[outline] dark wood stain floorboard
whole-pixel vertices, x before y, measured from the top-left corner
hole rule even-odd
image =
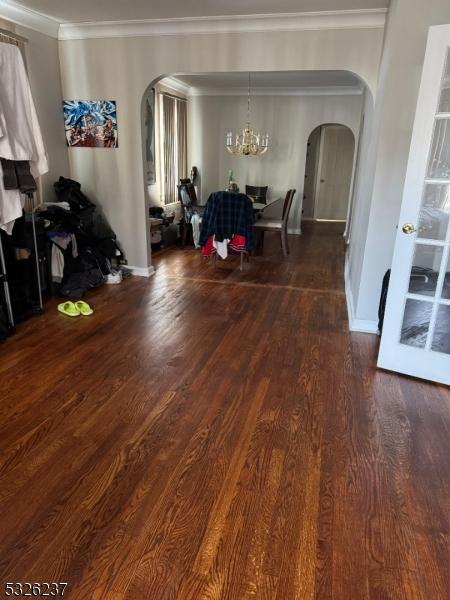
[[[376,370],[377,337],[348,332],[343,281],[344,251],[340,224],[306,224],[303,237],[291,237],[291,256],[284,260],[276,238],[267,235],[264,256],[253,257],[240,273],[236,256],[215,266],[190,249],[169,249],[154,256],[157,273],[151,280],[135,278],[88,294],[96,313],[92,317],[70,319],[56,312],[56,301],[47,302],[44,314],[20,325],[17,334],[0,347],[0,590],[6,581],[68,581],[66,597],[76,600],[315,600],[444,600],[450,596],[450,393],[448,388]]]

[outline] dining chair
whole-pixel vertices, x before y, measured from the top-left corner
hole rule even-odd
[[[190,179],[181,179],[180,183],[177,187],[178,191],[178,197],[181,204],[182,211],[182,215],[180,223],[181,227],[182,245],[183,249],[185,247],[188,231],[191,227],[191,218],[194,213],[198,213],[201,215],[203,207],[199,207],[198,204],[195,186],[190,181]]]
[[[245,185],[245,191],[246,195],[254,199],[255,202],[266,204],[267,196],[268,186],[255,186]]]
[[[286,194],[283,206],[282,217],[281,219],[263,218],[257,220],[254,226],[257,233],[260,233],[260,238],[263,243],[264,231],[276,231],[280,232],[281,238],[281,244],[284,256],[287,257],[289,253],[289,249],[287,233],[287,228],[289,215],[296,189],[289,189]]]

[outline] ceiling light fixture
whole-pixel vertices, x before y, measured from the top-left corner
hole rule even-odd
[[[233,142],[233,133],[228,131],[227,135],[226,144],[228,152],[233,155],[242,156],[256,156],[264,154],[268,150],[269,144],[269,136],[267,133],[261,136],[258,132],[256,135],[250,125],[251,102],[250,87],[250,72],[248,75],[248,87],[247,110],[247,125],[243,130],[241,134],[236,134]]]

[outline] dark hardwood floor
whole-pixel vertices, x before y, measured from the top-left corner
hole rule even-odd
[[[21,325],[16,335],[0,347],[0,583],[20,581],[66,581],[68,599],[155,600],[305,600],[314,598],[344,600],[387,599],[436,600],[450,597],[450,391],[446,388],[381,371],[375,368],[378,341],[375,336],[348,333],[343,285],[343,245],[339,225],[308,225],[302,238],[291,237],[292,254],[283,260],[278,240],[266,234],[265,256],[252,258],[242,274],[236,257],[215,267],[192,250],[171,249],[155,256],[156,276],[150,280],[134,278],[116,286],[105,286],[86,297],[95,309],[93,317],[72,319],[58,313],[52,300],[43,314]]]

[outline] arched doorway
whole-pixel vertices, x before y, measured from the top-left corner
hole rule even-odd
[[[355,137],[348,126],[334,124],[323,124],[315,128],[310,134],[307,145],[303,207],[303,220],[345,222],[347,220],[354,166],[355,146]]]
[[[263,92],[254,93],[258,97],[253,103],[255,119],[273,132],[270,152],[265,157],[264,161],[238,162],[227,154],[224,142],[227,129],[237,118],[238,110],[230,109],[232,97],[235,104],[241,106],[240,81],[247,72],[162,75],[150,83],[144,92],[141,107],[143,174],[147,215],[150,207],[159,206],[175,215],[175,224],[180,216],[178,205],[163,206],[161,188],[162,174],[159,130],[161,126],[159,112],[158,93],[166,87],[171,94],[184,94],[188,101],[188,164],[197,166],[201,183],[197,196],[204,204],[210,192],[221,188],[231,167],[242,185],[251,181],[269,184],[271,199],[282,198],[289,187],[298,190],[289,221],[289,234],[302,234],[301,218],[349,222],[346,212],[331,212],[337,205],[330,202],[327,212],[323,198],[337,198],[336,190],[327,191],[320,181],[321,196],[315,213],[315,190],[308,192],[308,182],[316,181],[315,174],[304,176],[304,170],[295,166],[305,164],[306,145],[308,138],[324,136],[325,142],[316,148],[326,150],[328,140],[333,132],[348,136],[351,159],[350,173],[346,176],[338,161],[334,168],[341,176],[341,182],[337,181],[341,194],[342,182],[347,186],[345,204],[348,210],[355,149],[355,138],[360,130],[361,113],[364,109],[365,95],[361,92],[363,84],[352,73],[347,73],[353,92],[347,97],[319,94],[316,99],[306,94],[287,94],[281,84],[289,80],[301,87],[305,73],[288,72],[282,73],[262,72],[252,74],[255,88],[262,86]],[[293,119],[288,119],[288,127],[280,132],[280,118],[270,121],[275,111],[275,107],[282,104],[285,115],[290,110],[297,125],[296,136],[291,136]],[[265,211],[268,218],[279,218],[281,203],[275,203]],[[334,164],[326,159],[330,153],[325,152],[322,162],[324,167]],[[151,261],[151,236],[147,231],[148,254]],[[236,95],[230,96],[228,86],[230,80]],[[333,182],[335,178],[326,176],[327,182]],[[272,80],[272,88],[266,86]],[[318,164],[313,164],[313,171],[317,168]],[[304,192],[306,197],[302,207]]]

